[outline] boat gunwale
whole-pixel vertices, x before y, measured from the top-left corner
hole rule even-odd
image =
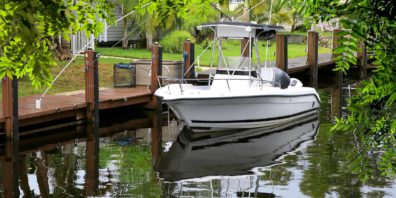
[[[157,96],[157,95],[155,96],[159,98],[164,102],[170,102],[184,100],[206,100],[211,99],[209,100],[216,99],[236,99],[251,98],[270,97],[293,97],[310,96],[314,95],[318,103],[320,104],[320,98],[314,93],[308,93],[310,94],[291,95],[257,95],[239,96],[232,95],[228,96],[224,96],[208,97],[202,97],[198,98],[197,99],[195,94],[194,96],[195,98],[190,98],[186,97],[180,98],[182,97],[171,99],[164,99],[164,97],[162,96]]]

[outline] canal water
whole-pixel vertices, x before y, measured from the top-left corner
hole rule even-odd
[[[112,112],[123,117],[101,115],[100,137],[92,127],[75,126],[55,131],[49,131],[39,137],[27,134],[18,141],[4,144],[0,146],[1,194],[5,197],[220,197],[396,197],[396,178],[383,177],[379,171],[374,170],[368,180],[363,181],[352,169],[360,168],[352,166],[357,143],[350,133],[330,132],[332,125],[330,117],[329,91],[321,90],[322,108],[320,115],[308,117],[286,125],[246,130],[196,134],[183,128],[174,120],[164,115],[164,122],[169,124],[161,129],[152,128],[154,112],[146,112],[128,111],[131,116],[126,116],[125,112]]]

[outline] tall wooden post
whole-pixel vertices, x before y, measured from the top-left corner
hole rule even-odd
[[[187,56],[186,57],[186,59],[184,61],[184,70],[186,75],[184,76],[187,78],[195,78],[195,69],[193,64],[194,62],[194,44],[188,39],[184,42],[183,47],[183,55]],[[183,73],[182,75],[184,75]]]
[[[336,82],[335,86],[332,87],[331,94],[332,99],[331,110],[332,117],[340,117],[342,113],[342,91],[343,75],[342,71],[335,71],[336,73],[335,78],[336,78],[335,82]],[[338,35],[339,31],[340,33],[342,31],[339,29],[334,29],[333,32],[333,50],[337,47],[339,46],[338,41],[340,38]],[[337,56],[333,53],[332,57],[334,58]]]
[[[359,47],[361,47],[361,51],[357,53],[358,62],[359,66],[359,78],[362,79],[368,78],[367,77],[367,67],[368,63],[367,54],[367,49],[365,44],[363,44]]]
[[[276,67],[277,67],[281,69],[287,73],[288,71],[288,46],[287,35],[281,34],[277,34],[276,37]]]
[[[311,86],[316,89],[317,89],[318,85],[318,33],[314,31],[308,31],[308,36],[307,40],[308,46],[308,55],[307,53],[308,59],[308,65],[310,65],[310,82],[312,83]]]
[[[5,124],[4,129],[5,130],[7,139],[11,140],[18,137],[19,124],[18,117],[18,81],[16,77],[12,79],[8,78],[9,77],[4,77],[2,80],[2,98],[3,112],[3,116],[5,120]]]
[[[159,83],[158,76],[162,76],[162,49],[158,42],[155,42],[152,48],[152,54],[151,73],[151,85],[150,89],[153,94],[159,87]]]
[[[88,123],[92,123],[95,127],[99,127],[99,87],[98,62],[99,56],[95,51],[91,50],[86,50],[85,53],[85,97],[87,105],[87,115],[86,117],[88,121]]]

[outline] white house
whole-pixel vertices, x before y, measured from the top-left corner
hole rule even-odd
[[[79,53],[83,51],[87,47],[94,48],[95,40],[100,45],[109,45],[111,46],[116,44],[121,45],[123,37],[124,31],[122,22],[124,21],[120,20],[116,24],[110,25],[103,21],[104,25],[104,28],[102,32],[97,38],[87,37],[84,32],[79,32],[71,36],[71,50],[73,54]],[[138,30],[136,30],[131,20],[128,20],[127,29],[129,36],[129,40],[135,40],[135,41],[139,39],[139,35],[137,34]],[[122,12],[122,4],[115,6],[114,11],[114,19],[117,20],[124,16]]]
[[[229,0],[229,9],[232,11],[236,9],[239,5],[244,3],[244,0]]]

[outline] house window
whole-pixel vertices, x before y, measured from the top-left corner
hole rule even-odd
[[[232,4],[237,4],[242,3],[245,1],[243,0],[229,0],[229,3]]]

